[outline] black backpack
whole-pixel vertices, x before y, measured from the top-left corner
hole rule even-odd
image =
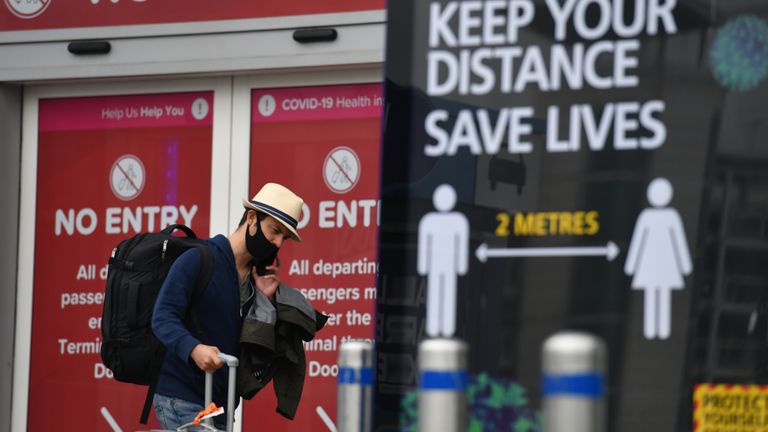
[[[184,252],[196,247],[201,253],[201,267],[190,305],[195,301],[207,285],[212,273],[213,259],[210,249],[191,229],[183,225],[174,224],[157,233],[141,233],[123,241],[113,250],[110,258],[103,305],[101,358],[105,366],[112,371],[116,380],[123,382],[149,386],[140,422],[146,424],[155,390],[156,383],[165,355],[165,348],[152,332],[151,319],[155,302],[161,287],[174,261]],[[195,313],[190,313],[197,336],[201,337]],[[178,229],[185,233],[187,237],[179,237],[172,234]]]

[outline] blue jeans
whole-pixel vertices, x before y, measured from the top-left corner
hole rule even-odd
[[[161,425],[164,429],[175,430],[181,426],[192,422],[199,412],[203,409],[202,405],[176,398],[155,394],[153,400],[153,404],[156,416]],[[214,418],[214,425],[217,429],[226,430],[226,412]]]

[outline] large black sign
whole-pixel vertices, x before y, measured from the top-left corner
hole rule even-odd
[[[389,2],[386,72],[377,341],[376,430],[398,430],[415,426],[416,346],[423,337],[458,336],[471,344],[470,405],[474,430],[538,430],[540,426],[540,347],[546,337],[562,329],[586,330],[605,339],[609,350],[610,431],[692,430],[694,385],[702,383],[765,383],[768,357],[765,324],[768,296],[768,117],[768,8],[763,1],[715,2],[700,0],[476,0]]]

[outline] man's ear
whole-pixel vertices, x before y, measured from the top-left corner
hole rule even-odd
[[[246,224],[244,225],[250,226],[254,225],[257,219],[257,213],[255,210],[249,209],[247,215],[246,220]]]

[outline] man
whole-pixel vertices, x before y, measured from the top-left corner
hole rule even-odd
[[[268,298],[272,299],[279,284],[278,267],[273,265],[278,250],[288,238],[300,242],[297,225],[304,201],[284,186],[268,182],[250,201],[243,200],[245,211],[238,227],[228,238],[220,234],[206,241],[213,255],[213,268],[210,281],[193,305],[201,335],[200,339],[190,316],[190,302],[201,264],[200,252],[193,248],[181,255],[173,265],[158,295],[152,318],[152,330],[168,350],[158,379],[153,405],[157,417],[164,429],[174,429],[193,420],[199,411],[203,409],[204,389],[204,376],[201,371],[214,372],[213,399],[217,406],[224,406],[227,399],[227,374],[225,370],[215,371],[223,366],[216,354],[221,352],[237,356],[239,351],[238,345],[243,318],[253,296],[249,282],[250,277],[254,278],[255,286]]]

